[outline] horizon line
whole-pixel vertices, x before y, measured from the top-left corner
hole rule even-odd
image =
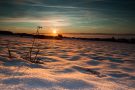
[[[63,33],[56,33],[59,34],[77,34],[90,35],[135,35],[135,33],[89,33],[83,32],[85,33],[73,32],[65,33],[67,32]],[[0,30],[1,31],[6,31],[14,33],[23,33],[25,32],[15,32],[7,30]],[[51,33],[38,33],[41,34],[53,34]],[[35,34],[33,33],[25,33],[27,34]]]

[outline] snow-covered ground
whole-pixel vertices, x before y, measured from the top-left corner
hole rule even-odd
[[[30,38],[9,37],[1,36],[0,39],[0,90],[135,90],[135,45],[133,44],[128,44],[108,42],[104,42],[73,40],[52,40],[44,39],[38,40],[40,51],[38,57],[39,60],[43,61],[43,64],[37,64],[28,62],[26,59],[24,59],[32,43]],[[10,43],[11,54],[13,58],[8,58],[7,42],[11,42]],[[33,56],[35,55],[33,51]]]

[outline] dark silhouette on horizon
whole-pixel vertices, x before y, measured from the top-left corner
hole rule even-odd
[[[33,38],[33,37],[41,39],[56,39],[60,40],[65,39],[80,40],[91,41],[104,41],[113,42],[128,43],[135,44],[135,38],[128,39],[122,38],[118,38],[118,39],[114,37],[110,38],[83,38],[69,37],[65,37],[61,34],[56,35],[58,36],[53,36],[39,35],[41,34],[37,35],[24,33],[14,33],[10,31],[0,31],[0,35],[9,35],[22,37]]]

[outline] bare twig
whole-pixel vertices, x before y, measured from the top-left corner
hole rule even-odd
[[[10,42],[8,41],[7,45],[8,53],[8,57],[11,58],[12,58],[10,47]]]

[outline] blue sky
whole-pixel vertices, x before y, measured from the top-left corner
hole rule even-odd
[[[36,28],[36,26],[43,26],[43,28],[42,32],[46,33],[50,32],[54,29],[58,29],[58,32],[65,33],[135,33],[135,1],[133,0],[1,0],[0,3],[0,30],[8,30],[16,32],[20,32],[33,33]]]

